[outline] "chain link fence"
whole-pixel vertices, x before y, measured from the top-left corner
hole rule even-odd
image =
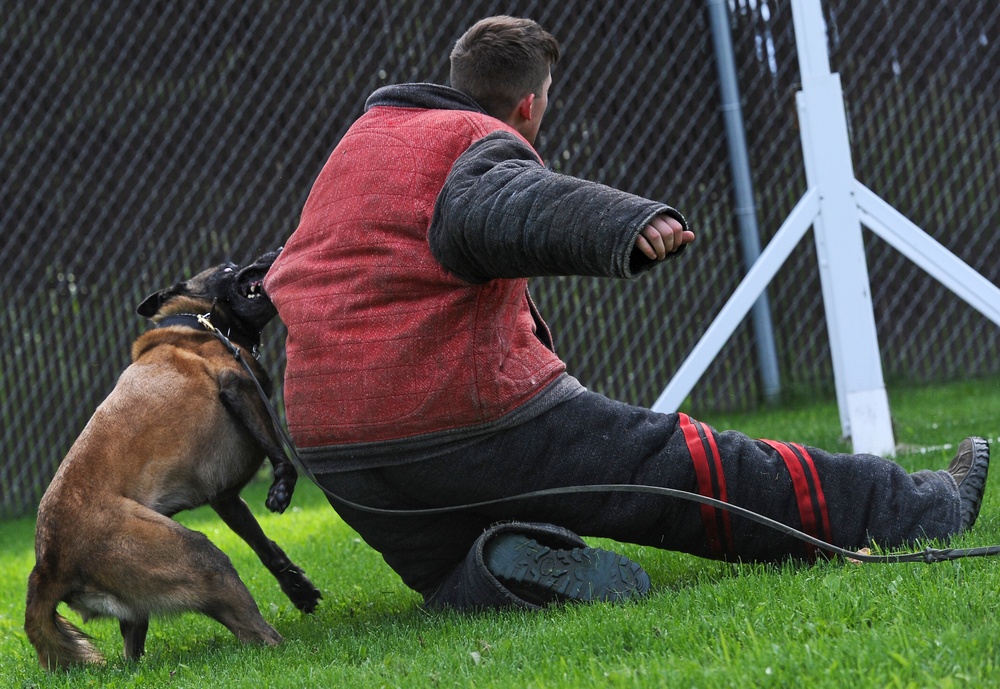
[[[480,17],[506,12],[533,17],[558,37],[564,49],[537,148],[553,169],[666,201],[686,213],[699,239],[683,260],[633,283],[574,278],[538,279],[532,289],[555,334],[557,349],[586,386],[624,401],[651,405],[743,276],[709,21],[704,0],[521,2],[410,0],[355,3],[284,3],[265,0],[107,0],[93,2],[6,0],[0,18],[0,244],[2,250],[0,334],[0,517],[31,512],[59,462],[130,358],[129,344],[146,326],[133,310],[144,295],[223,259],[246,260],[283,243],[292,231],[313,179],[371,91],[384,84],[411,81],[447,82],[447,53],[464,29]],[[892,3],[874,0],[829,0],[825,4],[833,69],[844,81],[857,177],[996,285],[1000,178],[1000,6],[992,0]],[[762,242],[766,244],[806,188],[794,104],[798,73],[789,0],[728,0]],[[1000,372],[997,328],[870,234],[865,235],[886,380],[934,381]],[[784,396],[831,393],[832,375],[814,250],[807,240],[795,252],[769,290]],[[761,400],[750,322],[741,325],[691,396],[698,411],[753,408]],[[276,322],[265,333],[266,361],[280,382],[283,328]]]

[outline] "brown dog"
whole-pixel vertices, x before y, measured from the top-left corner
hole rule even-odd
[[[282,450],[264,404],[253,381],[211,327],[216,328],[238,346],[266,390],[269,385],[264,371],[252,356],[263,328],[276,313],[260,285],[277,252],[272,252],[242,270],[232,263],[218,266],[148,297],[136,310],[158,324],[132,344],[132,361],[71,448],[39,504],[36,534],[36,563],[28,582],[25,629],[42,665],[49,669],[103,660],[87,636],[56,612],[63,601],[87,619],[101,615],[119,619],[126,659],[142,655],[150,614],[195,610],[211,616],[230,629],[241,641],[276,645],[282,638],[262,617],[254,600],[227,557],[203,535],[179,525],[171,515],[209,503],[228,526],[249,544],[295,606],[306,613],[313,611],[321,595],[303,573],[262,531],[239,493],[269,456],[275,473],[266,504],[272,511],[284,511],[290,501],[297,474]],[[207,313],[211,326],[196,317]]]

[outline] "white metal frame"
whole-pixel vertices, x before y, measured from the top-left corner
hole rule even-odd
[[[801,80],[796,99],[808,189],[652,407],[661,412],[676,411],[810,227],[814,232],[841,425],[844,436],[851,438],[855,451],[894,457],[895,445],[883,376],[861,228],[864,225],[993,322],[1000,326],[1000,290],[856,179],[851,158],[843,91],[839,75],[830,71],[826,31],[820,0],[791,0]]]

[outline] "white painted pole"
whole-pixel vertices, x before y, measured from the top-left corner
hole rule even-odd
[[[819,213],[813,225],[842,427],[845,436],[851,437],[855,451],[892,456],[895,450],[888,399],[884,383],[858,205],[854,193],[855,179],[840,75],[830,73],[826,31],[820,0],[792,0],[792,8],[802,84],[797,100],[804,159],[808,186],[819,191]]]
[[[855,181],[855,191],[863,223],[875,233],[936,280],[996,324],[1000,326],[1000,289],[965,263],[914,223],[862,184]]]

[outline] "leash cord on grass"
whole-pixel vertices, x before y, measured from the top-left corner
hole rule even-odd
[[[677,489],[639,484],[597,484],[551,488],[478,502],[440,507],[416,509],[390,509],[367,506],[343,498],[319,484],[300,458],[294,445],[261,385],[239,350],[228,338],[212,326],[208,329],[219,338],[253,380],[285,448],[298,470],[309,478],[332,500],[356,510],[368,513],[395,516],[413,516],[445,514],[522,500],[563,495],[618,492],[645,493],[680,499],[711,506],[751,520],[810,544],[828,553],[839,555],[850,560],[871,563],[892,563],[915,562],[933,563],[969,557],[993,556],[1000,554],[1000,545],[958,549],[927,547],[920,551],[880,555],[853,551],[831,544],[783,523],[742,507],[710,497]]]

